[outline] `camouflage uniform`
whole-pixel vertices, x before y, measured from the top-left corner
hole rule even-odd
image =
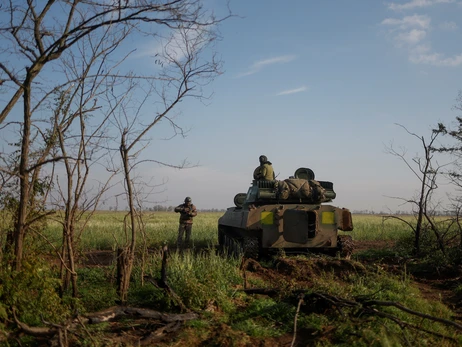
[[[191,198],[187,197],[184,203],[177,206],[174,210],[175,212],[180,213],[178,234],[177,241],[177,248],[181,248],[184,246],[189,247],[193,221],[193,216],[194,218],[197,214],[196,206],[191,203]],[[185,239],[183,245],[183,236],[185,233]]]
[[[263,155],[259,157],[260,165],[254,170],[254,174],[253,175],[255,180],[274,180],[275,178],[274,169],[273,171],[272,163],[268,161],[266,156]]]

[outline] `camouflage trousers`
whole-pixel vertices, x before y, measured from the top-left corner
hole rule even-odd
[[[186,248],[190,247],[190,242],[192,227],[192,223],[180,223],[179,225],[177,243],[177,248],[181,248],[186,247]],[[183,243],[183,238],[185,235],[184,241]]]

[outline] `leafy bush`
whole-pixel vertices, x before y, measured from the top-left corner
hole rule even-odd
[[[41,325],[42,319],[52,322],[61,323],[70,315],[70,307],[63,303],[57,292],[60,282],[52,272],[49,267],[45,262],[38,259],[35,263],[24,262],[22,270],[19,272],[14,271],[6,264],[2,264],[4,270],[0,272],[0,318],[5,318],[6,314],[11,315],[11,309],[14,307],[20,320],[29,325]]]

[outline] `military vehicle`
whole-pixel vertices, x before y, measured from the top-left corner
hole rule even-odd
[[[320,252],[332,255],[339,254],[344,257],[349,258],[353,249],[352,238],[348,235],[338,235],[338,230],[347,231],[353,230],[353,221],[349,209],[336,207],[329,204],[336,196],[332,182],[315,180],[315,173],[310,168],[298,168],[290,178],[281,181],[277,180],[254,180],[247,193],[239,193],[234,198],[235,207],[230,207],[218,221],[218,235],[219,245],[227,254],[240,255],[257,259],[261,256],[282,250],[286,253],[297,253]]]

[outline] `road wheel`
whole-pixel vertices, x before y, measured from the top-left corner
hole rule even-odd
[[[340,253],[340,256],[346,259],[350,259],[353,251],[354,249],[354,243],[352,237],[348,235],[339,235],[337,238],[337,246]]]
[[[243,255],[243,249],[241,244],[240,241],[233,238],[231,241],[232,243],[233,255],[235,258],[239,258],[240,257]]]
[[[230,249],[230,241],[227,235],[223,234],[223,236],[221,250],[223,253],[223,255],[228,256],[231,250]]]
[[[244,237],[242,244],[244,256],[247,258],[252,258],[258,260],[260,251],[260,246],[259,239],[256,237]]]
[[[220,227],[218,230],[218,243],[221,247],[224,243],[224,240],[225,236],[224,232]]]
[[[234,239],[231,237],[225,234],[223,234],[223,242],[222,251],[225,256],[230,257],[238,257],[241,255],[242,251],[240,244]]]

